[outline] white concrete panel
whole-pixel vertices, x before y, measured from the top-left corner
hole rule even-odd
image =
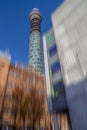
[[[46,38],[44,34],[43,39],[43,45],[44,55],[45,69],[46,81],[47,93],[48,103],[48,107],[51,111],[52,110],[52,106],[51,93],[51,87],[49,73],[49,69],[47,55],[47,51],[46,42]]]

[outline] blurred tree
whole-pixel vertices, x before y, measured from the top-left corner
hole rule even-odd
[[[3,115],[4,101],[5,97],[5,91],[3,94],[0,90],[0,130],[2,129],[2,125]]]
[[[43,118],[45,111],[45,100],[44,96],[45,98],[44,93],[42,93],[39,89],[38,99],[39,97],[38,101],[39,99],[38,106],[39,104],[38,110],[38,114],[39,124],[39,128],[40,130],[40,126],[41,118]]]
[[[20,101],[19,96],[20,91],[19,87],[17,87],[13,90],[12,97],[12,113],[14,122],[13,125],[13,130],[16,130],[16,121],[18,116],[19,110],[19,99]]]
[[[28,98],[29,100],[28,95],[24,95],[22,92],[20,103],[20,107],[19,112],[20,110],[19,118],[22,119],[23,125],[23,129],[25,130],[26,128],[26,123],[25,125],[27,114],[28,116],[28,110],[29,106],[28,108],[29,102]],[[24,91],[23,90],[23,92],[24,92]]]
[[[26,73],[22,73],[24,72],[22,71],[18,80],[18,87],[15,87],[13,93],[13,101],[12,105],[14,120],[14,130],[15,130],[16,126],[16,120],[19,119],[21,123],[22,120],[23,129],[25,130],[26,124],[27,126],[26,122],[28,122],[30,123],[31,120],[31,126],[33,130],[35,130],[37,124],[38,126],[38,123],[40,128],[40,122],[43,117],[45,110],[45,105],[44,105],[45,100],[44,91],[40,88],[44,88],[43,89],[45,88],[41,86],[38,90],[38,84],[37,86],[35,81],[35,85],[33,82],[32,85],[28,83],[30,81],[28,80],[27,82],[27,71]],[[39,81],[35,79],[37,82]]]
[[[40,121],[44,113],[44,96],[41,92],[40,94],[40,89],[39,91],[36,87],[32,87],[29,92],[29,117],[32,121],[32,129],[35,130],[35,126],[39,121],[39,125],[40,125]]]

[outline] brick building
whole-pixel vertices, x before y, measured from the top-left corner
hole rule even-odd
[[[0,118],[1,116],[0,120],[3,125],[3,129],[5,130],[10,129],[12,129],[13,125],[12,107],[12,92],[14,89],[14,88],[18,86],[21,87],[26,90],[26,94],[29,90],[31,86],[32,87],[35,85],[38,90],[39,91],[43,93],[44,93],[45,102],[44,111],[45,113],[43,118],[40,123],[43,128],[47,123],[47,126],[50,122],[50,115],[48,113],[47,102],[46,97],[46,93],[45,78],[44,74],[40,73],[41,72],[36,72],[33,68],[29,67],[25,67],[17,64],[17,62],[15,65],[11,65],[10,62],[11,56],[6,54],[2,52],[0,54],[0,97],[1,95],[0,102]],[[27,124],[27,121],[26,122]],[[21,122],[20,123],[21,125]]]

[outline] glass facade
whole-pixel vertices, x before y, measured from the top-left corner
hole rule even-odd
[[[62,99],[60,98],[65,98],[65,92],[63,87],[64,87],[63,81],[59,81],[61,82],[56,82],[53,87],[54,87],[54,92],[55,98]]]
[[[49,47],[49,53],[50,57],[56,56],[55,55],[57,52],[57,48],[55,43],[50,49]]]
[[[47,53],[48,70],[48,74],[47,72],[46,77],[49,76],[49,80],[50,84],[49,89],[51,90],[50,95],[52,101],[53,109],[57,111],[61,108],[59,108],[58,100],[61,99],[62,102],[62,99],[65,100],[65,93],[63,81],[62,79],[61,68],[58,56],[58,53],[55,41],[54,33],[52,29],[45,34],[46,50],[48,51],[43,54],[45,55],[45,53]],[[46,70],[47,65],[45,68],[45,72]],[[46,55],[45,57],[44,55],[44,60],[46,57]],[[47,88],[48,86],[48,81],[47,83]],[[65,110],[65,106],[64,104],[64,108]],[[56,103],[55,100],[56,102],[57,100],[57,105]],[[55,105],[55,103],[56,104],[56,108]],[[62,108],[63,110],[63,105]],[[44,42],[43,44],[45,44]],[[45,48],[44,49],[45,51]]]
[[[61,70],[60,66],[60,63],[57,61],[55,61],[51,66],[52,75],[54,75],[60,71]]]
[[[54,130],[61,130],[59,129],[69,130],[68,118],[68,114],[67,105],[66,99],[64,86],[62,78],[61,68],[59,60],[57,46],[56,46],[54,34],[53,29],[52,29],[48,31],[43,37],[44,54],[45,69],[46,81],[47,92],[48,104],[48,109],[54,116]]]

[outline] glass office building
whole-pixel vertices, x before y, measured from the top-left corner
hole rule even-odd
[[[30,32],[30,36],[29,51],[29,65],[30,65],[35,68],[35,70],[39,72],[43,72],[42,57],[42,41],[41,30],[40,26],[42,18],[40,13],[38,9],[36,8],[35,8],[31,11],[30,16],[30,23],[31,27],[30,25],[31,29]]]
[[[61,126],[64,130],[68,130],[69,128],[69,120],[68,116],[69,116],[68,114],[67,105],[65,93],[63,81],[62,77],[61,68],[59,60],[58,53],[56,45],[55,38],[54,34],[53,29],[51,29],[46,33],[44,34],[43,39],[44,56],[45,69],[46,79],[47,94],[48,102],[48,108],[50,113],[51,111],[53,115],[54,113],[54,129],[57,130],[59,126],[60,130],[61,128]]]
[[[65,95],[64,86],[62,78],[61,68],[58,56],[58,53],[56,45],[55,40],[53,29],[51,29],[45,34],[44,35],[43,39],[44,53],[45,69],[46,77],[49,76],[49,81],[47,81],[47,89],[51,89],[48,91],[50,91],[49,96],[51,96],[53,107],[49,107],[49,111],[51,111],[53,109],[59,109],[55,107],[59,107],[58,106],[54,106],[57,104],[56,103],[54,104],[54,103],[56,100],[54,102],[54,99],[58,99],[58,100],[65,99]],[[58,108],[60,109],[62,108],[63,110],[64,108],[64,106],[61,106],[61,108]],[[48,106],[50,106],[49,104]],[[60,104],[59,106],[60,107]]]
[[[71,120],[72,128],[74,130],[86,130],[87,128],[87,109],[86,111],[87,105],[87,101],[86,103],[87,95],[87,87],[86,89],[87,83],[87,57],[86,59],[87,53],[87,28],[86,30],[87,24],[87,0],[65,0],[63,4],[54,11],[52,15],[52,20],[56,43],[58,50],[59,57],[62,70],[63,79],[65,86],[66,96],[69,109],[70,116]]]

